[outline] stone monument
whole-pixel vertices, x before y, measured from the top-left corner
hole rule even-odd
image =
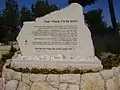
[[[24,22],[24,24],[17,38],[18,43],[19,43],[21,53],[22,54],[13,59],[11,65],[14,67],[23,67],[34,68],[32,67],[41,68],[58,68],[60,69],[68,67],[74,68],[85,69],[102,69],[102,66],[100,60],[95,56],[93,44],[91,37],[91,34],[86,24],[85,23],[82,6],[76,3],[72,3],[71,5],[67,7],[57,11],[55,11],[42,17],[38,18],[35,19],[37,20],[30,22]]]

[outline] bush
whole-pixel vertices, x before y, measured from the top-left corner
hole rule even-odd
[[[17,51],[16,48],[15,49],[12,45],[11,48],[9,52],[10,53],[4,54],[3,53],[1,60],[6,61],[7,59],[11,59],[12,57],[15,53]]]
[[[120,54],[120,47],[119,49],[120,43],[120,36],[112,35],[108,35],[104,36],[94,36],[92,37],[93,39],[94,46],[96,55],[98,56],[103,52],[108,52],[116,54]]]
[[[33,73],[33,74],[84,74],[84,73],[91,73],[96,71],[91,70],[91,69],[85,69],[85,70],[82,70],[78,68],[74,68],[75,69],[65,68],[66,69],[60,70],[60,69],[55,69],[54,67],[53,69],[41,68],[39,70],[38,68],[32,68],[32,69],[29,69],[29,68],[15,68],[15,67],[11,67],[11,65],[8,65],[6,66],[7,69],[11,69],[18,72],[22,72],[22,73]],[[97,72],[97,71],[96,72]]]
[[[12,51],[11,53],[3,54],[1,60],[6,61],[7,59],[11,59],[14,54]]]
[[[100,56],[98,57],[100,58],[104,69],[111,69],[113,67],[118,67],[120,64],[120,55],[118,54],[109,54],[104,57]],[[104,52],[104,54],[105,54],[105,53]]]

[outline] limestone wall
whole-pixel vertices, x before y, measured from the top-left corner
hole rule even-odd
[[[118,67],[114,67],[110,70],[106,70],[95,73],[90,73],[82,74],[43,74],[28,74],[12,71],[14,70],[6,69],[4,65],[3,72],[3,86],[4,90],[120,90],[120,66]]]

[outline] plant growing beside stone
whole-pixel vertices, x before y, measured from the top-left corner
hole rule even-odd
[[[12,45],[9,52],[10,53],[4,54],[3,53],[1,60],[5,61],[12,58],[12,57],[15,53],[17,51],[16,48],[15,49]]]
[[[52,68],[54,69],[40,68],[41,69],[37,68],[31,68],[33,69],[25,68],[19,68],[11,67],[10,63],[9,65],[6,66],[7,69],[11,69],[17,72],[27,73],[40,74],[82,74],[87,73],[96,72],[98,71],[94,71],[90,69],[79,70],[81,69],[77,68],[73,68],[75,69],[67,68],[61,70],[61,69]]]

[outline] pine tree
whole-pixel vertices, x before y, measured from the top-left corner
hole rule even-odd
[[[19,31],[20,17],[20,15],[17,2],[16,0],[6,0],[5,5],[5,9],[3,11],[3,15],[4,23],[3,24],[6,30],[6,37],[7,41],[11,40],[15,40],[17,35]]]
[[[59,9],[56,5],[50,5],[47,0],[45,1],[39,0],[34,4],[32,4],[31,9],[32,9],[32,13],[35,18],[38,17],[44,16],[45,15],[49,13]]]
[[[19,23],[20,16],[17,2],[16,0],[6,0],[5,4],[5,8],[3,12],[4,19],[5,21],[5,25],[9,26],[10,27],[17,27],[18,26],[20,22]]]
[[[96,0],[69,0],[68,2],[69,4],[74,3],[78,3],[84,7],[84,6],[93,4],[93,2],[94,4]]]
[[[27,7],[23,6],[21,10],[21,15],[20,20],[22,24],[24,21],[33,21],[34,20],[30,11],[30,10],[27,9]]]

